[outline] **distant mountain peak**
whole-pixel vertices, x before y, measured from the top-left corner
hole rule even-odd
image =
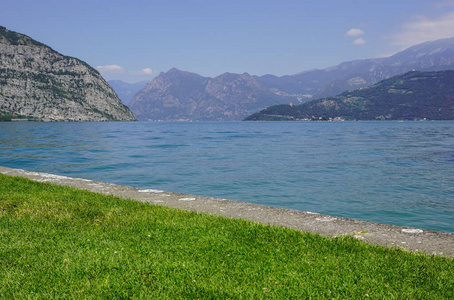
[[[372,85],[382,80],[414,70],[423,71],[432,71],[448,69],[454,69],[454,37],[425,43],[411,47],[390,57],[348,61],[329,68],[309,70],[292,75],[287,75],[279,77],[274,75],[252,76],[248,73],[236,74],[227,72],[212,78],[173,68],[166,72],[162,72],[143,89],[138,92],[130,104],[131,108],[138,117],[143,120],[238,120],[243,115],[254,109],[259,110],[269,105],[289,103],[299,104],[314,99],[337,95],[342,92]]]
[[[186,71],[183,71],[174,67],[170,69],[166,72],[161,72],[164,74],[182,73],[190,73]]]
[[[165,73],[162,73],[148,84],[144,89],[137,93],[130,103],[130,108],[140,120],[155,120],[176,121],[181,120],[204,121],[227,121],[240,120],[251,112],[265,107],[272,103],[291,103],[291,98],[276,95],[259,84],[253,77],[246,73],[241,74],[225,73],[214,78],[204,77],[197,74],[172,69]]]

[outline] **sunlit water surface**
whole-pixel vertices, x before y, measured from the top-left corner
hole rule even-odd
[[[241,201],[393,224],[443,231],[454,232],[454,122],[193,122],[167,122],[163,123],[145,122],[114,122],[110,123],[0,123],[0,164],[4,166],[139,187],[232,199]]]

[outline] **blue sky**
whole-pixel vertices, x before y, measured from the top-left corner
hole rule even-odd
[[[454,0],[413,0],[409,1],[327,0],[310,1],[296,0],[147,0],[111,1],[97,0],[46,0],[3,0],[0,12],[0,25],[29,36],[52,47],[60,53],[82,59],[100,71],[107,80],[116,79],[132,82],[150,79],[162,71],[166,71],[173,67],[211,77],[227,72],[236,73],[288,75],[315,68],[321,69],[352,60],[388,56],[412,45],[426,41],[454,36]]]

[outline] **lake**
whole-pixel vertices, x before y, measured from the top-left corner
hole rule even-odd
[[[454,122],[120,122],[98,123],[9,123],[0,123],[0,165],[10,167],[82,178],[148,189],[157,189],[190,194],[216,197],[384,223],[442,231],[454,232]]]

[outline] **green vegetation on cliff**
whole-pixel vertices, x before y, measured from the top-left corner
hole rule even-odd
[[[25,116],[21,115],[13,114],[8,112],[0,111],[0,122],[11,121],[21,120],[22,121],[39,121],[38,119]]]
[[[46,183],[41,183],[18,177],[0,175],[0,298],[7,299],[262,299],[454,299],[454,260],[446,257],[432,256],[366,244],[351,237],[328,238],[291,229],[264,225],[248,221],[173,209]]]
[[[440,71],[438,72],[412,72],[390,78],[368,87],[345,92],[337,96],[319,99],[299,105],[281,105],[271,106],[244,119],[249,121],[258,120],[454,120],[454,71]]]

